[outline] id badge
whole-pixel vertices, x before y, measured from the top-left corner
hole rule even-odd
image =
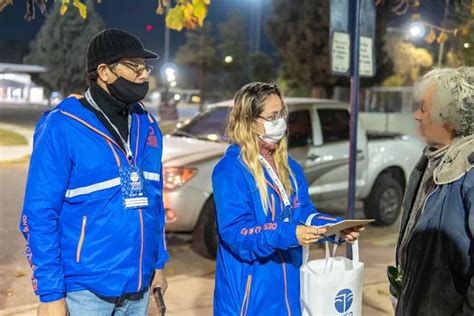
[[[121,183],[121,188],[123,199],[123,204],[124,208],[129,209],[134,209],[143,208],[148,206],[148,198],[145,193],[144,186],[144,179],[142,171],[138,167],[124,166],[119,168],[120,179]]]
[[[278,220],[284,222],[291,222],[291,206],[284,206],[280,214],[277,219]]]

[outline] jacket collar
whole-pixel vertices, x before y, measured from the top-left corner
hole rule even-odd
[[[100,121],[95,114],[83,106],[76,97],[69,97],[61,102],[58,106],[59,110],[65,115],[84,125],[94,132],[98,134],[117,146],[121,150],[105,126]],[[140,156],[146,146],[149,129],[151,122],[148,117],[148,114],[142,106],[137,103],[130,106],[131,124],[130,146],[134,156]]]
[[[440,164],[435,168],[433,176],[436,184],[438,185],[450,183],[455,181],[462,177],[467,172],[474,167],[473,155],[474,151],[474,135],[455,138],[444,154]]]

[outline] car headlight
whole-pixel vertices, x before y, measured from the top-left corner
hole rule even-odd
[[[166,167],[163,169],[164,179],[164,188],[168,190],[172,190],[182,186],[183,185],[193,178],[197,171],[195,168],[181,167]]]

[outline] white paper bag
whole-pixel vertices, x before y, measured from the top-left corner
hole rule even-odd
[[[309,255],[309,246],[303,247],[303,263],[300,272],[300,297],[302,312],[303,316],[362,316],[363,276],[364,264],[359,261],[359,253],[358,240],[352,245],[353,253],[353,259],[352,261],[344,257],[334,257],[338,245],[334,246],[332,258],[330,255],[328,242],[326,245],[326,258],[318,260],[308,261]],[[310,225],[314,215],[310,215],[307,220],[306,225]]]

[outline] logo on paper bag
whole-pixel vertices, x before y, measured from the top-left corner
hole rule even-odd
[[[340,313],[347,313],[351,307],[353,302],[353,292],[349,289],[343,289],[336,295],[335,302],[335,306],[336,310]]]

